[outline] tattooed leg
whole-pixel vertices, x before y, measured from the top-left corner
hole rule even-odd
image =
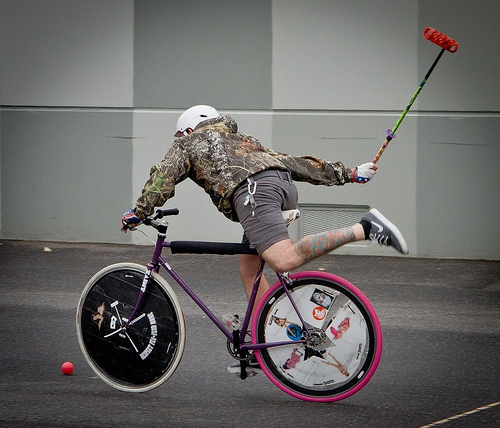
[[[358,239],[353,227],[346,227],[346,228],[305,236],[294,244],[294,248],[297,253],[304,261],[306,263],[316,258],[334,250],[348,243],[357,241]]]
[[[278,272],[288,272],[297,269],[306,263],[312,260],[336,249],[343,245],[351,242],[365,240],[365,234],[362,226],[359,222],[353,226],[306,236],[294,243],[289,239],[280,241],[272,245],[262,253],[262,256],[271,268]]]

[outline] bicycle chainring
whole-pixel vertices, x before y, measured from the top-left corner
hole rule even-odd
[[[242,356],[239,349],[236,349],[233,343],[228,339],[227,342],[227,349],[230,355],[235,359],[240,361],[249,360],[254,356],[254,352],[252,351],[246,351],[245,356]],[[247,334],[247,337],[250,338],[250,334]]]

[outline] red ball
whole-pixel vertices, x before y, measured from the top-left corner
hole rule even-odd
[[[61,370],[63,374],[68,375],[72,374],[74,370],[74,365],[70,362],[64,362],[61,367]]]

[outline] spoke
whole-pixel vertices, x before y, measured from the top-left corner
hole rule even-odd
[[[137,353],[139,353],[138,348],[137,348],[127,332],[125,332],[126,337],[127,337]]]
[[[137,322],[141,319],[147,315],[144,313],[141,314],[141,315],[137,317],[133,320],[129,322],[129,326]]]
[[[111,307],[115,309],[117,316],[119,322],[121,327],[123,327],[123,326],[120,314],[118,310],[117,306],[119,303],[120,302],[116,301],[111,304]]]
[[[118,329],[109,334],[104,336],[104,338],[107,338],[112,336],[122,331],[122,328],[118,328]]]

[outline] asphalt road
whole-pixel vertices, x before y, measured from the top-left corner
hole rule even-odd
[[[447,427],[500,427],[500,262],[373,257],[326,256],[308,265],[309,271],[320,268],[344,277],[359,287],[372,302],[380,318],[384,335],[384,351],[378,371],[364,389],[346,400],[328,405],[299,401],[280,391],[262,374],[244,381],[226,372],[226,366],[233,362],[226,350],[225,339],[192,302],[174,285],[185,312],[188,337],[185,355],[178,370],[168,382],[152,392],[137,394],[119,392],[106,385],[93,374],[80,352],[75,331],[75,313],[79,295],[88,279],[105,265],[121,261],[147,263],[153,248],[112,245],[3,241],[0,246],[0,427],[261,427],[405,427],[440,426]],[[234,310],[243,313],[245,297],[236,272],[237,259],[231,256],[175,255],[170,262],[218,315]],[[66,360],[74,362],[75,370],[71,376],[62,375],[60,366]]]

